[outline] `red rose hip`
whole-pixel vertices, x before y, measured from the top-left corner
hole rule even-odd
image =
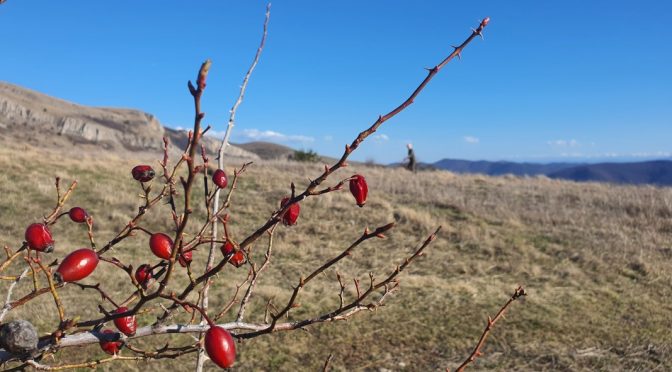
[[[83,208],[79,207],[74,207],[69,210],[68,214],[70,218],[73,222],[80,223],[85,223],[88,216],[88,214]]]
[[[244,264],[245,264],[246,260],[245,256],[243,252],[239,250],[233,254],[229,260],[229,263],[238,268]],[[231,253],[235,251],[235,246],[231,241],[227,241],[223,246],[222,244],[221,250],[224,256],[230,255]]]
[[[212,177],[213,182],[217,187],[222,188],[226,188],[228,184],[228,180],[224,170],[220,169],[217,169],[214,173]]]
[[[221,327],[212,325],[207,331],[205,337],[205,347],[208,355],[213,362],[222,368],[229,368],[234,365],[236,356],[235,343],[230,333],[225,329]]]
[[[362,207],[365,205],[368,192],[368,188],[367,183],[364,177],[357,174],[352,176],[349,183],[350,190],[355,199],[358,206]]]
[[[133,315],[128,316],[114,319],[114,323],[118,330],[127,336],[134,336],[137,328],[137,318]],[[128,307],[123,306],[115,310],[114,314],[124,313],[124,312],[128,311]]]
[[[288,208],[286,212],[283,216],[283,224],[289,226],[295,225],[299,216],[300,212],[300,206],[297,202]],[[289,197],[286,197],[281,200],[281,207],[284,207],[285,205],[290,199]]]
[[[147,165],[138,165],[133,168],[131,172],[134,179],[141,182],[147,182],[153,179],[155,175],[155,172],[151,166]]]
[[[123,344],[121,340],[113,341],[104,341],[102,339],[99,343],[102,350],[111,355],[114,355],[118,353],[121,348]],[[101,332],[101,333],[106,334],[113,334],[117,333],[110,329],[106,329]]]
[[[142,287],[146,289],[149,281],[152,277],[152,273],[151,266],[148,264],[143,264],[136,269],[135,274],[134,274],[137,281]]]
[[[178,260],[181,266],[184,267],[185,267],[192,262],[193,251],[190,250],[178,256]]]
[[[25,239],[27,243],[29,248],[36,251],[44,252],[48,253],[53,251],[54,241],[50,232],[48,228],[45,224],[37,223],[29,225],[25,232]]]
[[[150,236],[149,244],[150,248],[155,255],[160,258],[165,259],[170,259],[173,245],[173,241],[168,235],[161,233],[155,233]]]
[[[54,278],[59,282],[74,282],[85,278],[91,274],[95,269],[99,261],[97,253],[91,249],[87,248],[82,248],[72,252],[64,258],[54,274]]]

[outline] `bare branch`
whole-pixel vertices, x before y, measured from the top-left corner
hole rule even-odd
[[[249,301],[254,290],[258,279],[261,274],[269,265],[272,252],[273,242],[273,237],[274,227],[269,232],[269,240],[267,250],[264,257],[264,261],[258,271],[253,263],[252,266],[252,277],[249,285],[245,294],[242,299],[236,321],[242,322],[244,317],[245,313],[246,306]]]
[[[333,353],[330,353],[326,360],[325,361],[324,365],[322,369],[323,372],[325,372],[329,371],[330,368],[330,364],[333,358]]]
[[[235,123],[235,116],[238,108],[243,101],[245,92],[250,78],[259,60],[265,44],[270,16],[271,3],[267,3],[262,38],[252,63],[249,68],[243,80],[239,95],[231,110],[227,128],[219,149],[217,158],[219,170],[224,168],[224,153],[228,144],[231,133]],[[206,280],[202,294],[202,307],[207,310],[209,303],[209,291],[210,281]],[[214,263],[214,258],[216,250],[214,243],[210,243],[208,258],[206,267],[206,271],[211,270]],[[217,216],[219,210],[219,197],[221,189],[217,188],[214,194],[213,210]],[[197,371],[202,371],[205,358],[204,357],[204,349],[200,347],[197,364]],[[215,219],[211,224],[211,231],[214,239],[217,235],[217,220]],[[241,312],[244,312],[244,305],[241,305]],[[242,313],[238,315],[242,319]],[[225,206],[229,203],[227,199]],[[233,192],[233,184],[231,190]],[[228,198],[231,196],[231,191]]]
[[[55,283],[53,279],[52,280],[51,270],[47,268],[43,265],[39,259],[35,259],[34,262],[38,264],[42,271],[44,272],[49,284],[49,290],[51,293],[58,311],[59,316],[61,323],[59,327],[64,324],[65,318],[64,309],[57,292]]]
[[[4,318],[11,308],[12,308],[10,303],[12,294],[15,287],[22,278],[26,276],[31,267],[27,267],[19,276],[9,287],[7,290],[6,298],[5,303],[0,314],[0,324]]]
[[[512,303],[519,298],[527,295],[527,294],[523,287],[519,286],[514,292],[510,299],[507,301],[493,318],[488,317],[487,324],[476,346],[472,352],[467,358],[456,370],[456,372],[461,372],[478,357],[482,355],[481,349],[485,343],[486,340],[492,329],[497,321],[504,316],[504,313],[509,306]]]

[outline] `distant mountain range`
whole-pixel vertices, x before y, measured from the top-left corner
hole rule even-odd
[[[649,184],[661,186],[672,186],[672,161],[668,160],[651,161],[628,163],[605,163],[582,165],[564,169],[548,174],[550,178],[565,179],[577,181],[592,181],[631,184]]]
[[[474,161],[451,159],[443,159],[427,166],[438,169],[447,170],[457,173],[472,173],[496,176],[510,174],[521,176],[528,176],[543,175],[556,179],[563,179],[584,182],[603,182],[627,184],[650,184],[660,186],[672,186],[672,160],[658,160],[637,162],[581,164],[573,163],[550,163],[546,164],[530,163],[521,163],[505,161]]]
[[[457,173],[476,173],[496,176],[510,174],[521,176],[546,175],[579,165],[576,163],[550,163],[546,164],[534,163],[521,163],[506,161],[473,161],[453,159],[443,159],[431,164],[435,168],[447,170]]]

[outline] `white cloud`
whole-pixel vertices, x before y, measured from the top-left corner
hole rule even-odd
[[[331,135],[325,135],[323,138],[324,141],[329,142],[333,140],[333,136]]]
[[[277,132],[270,130],[261,131],[257,129],[245,129],[239,135],[244,138],[249,140],[258,141],[286,142],[312,143],[316,140],[312,137],[301,135],[289,135]]]
[[[218,131],[211,129],[207,131],[205,135],[207,136],[216,138],[222,140],[225,134],[225,131]]]
[[[388,141],[390,137],[385,134],[377,134],[373,136],[372,139],[377,142]]]
[[[463,137],[463,139],[466,143],[471,144],[478,144],[480,141],[480,139],[476,137],[472,136],[467,136]]]
[[[558,139],[559,140],[555,140],[547,141],[547,144],[554,147],[576,147],[580,146],[580,144],[576,139],[572,139],[568,140]]]
[[[631,156],[636,157],[672,157],[672,153],[663,151],[659,151],[655,152],[642,152],[632,153]]]

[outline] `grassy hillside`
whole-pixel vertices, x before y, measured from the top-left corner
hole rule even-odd
[[[531,179],[458,176],[445,172],[421,172],[414,175],[402,169],[350,167],[343,170],[333,182],[359,171],[369,180],[369,201],[363,209],[357,208],[347,190],[304,201],[297,227],[280,227],[275,236],[273,264],[260,281],[247,321],[261,321],[267,300],[282,307],[299,277],[340,252],[360,235],[365,226],[376,227],[395,220],[399,223],[386,240],[369,241],[335,269],[348,281],[347,296],[354,294],[353,277],[366,282],[370,271],[382,279],[438,225],[445,227],[439,237],[401,279],[401,289],[387,300],[386,306],[370,313],[361,313],[349,321],[314,326],[301,331],[268,335],[239,344],[237,370],[318,370],[330,353],[334,353],[333,367],[340,370],[437,370],[456,367],[476,343],[488,314],[493,315],[518,284],[524,285],[530,296],[515,305],[495,329],[473,370],[497,368],[508,370],[672,370],[672,195],[672,189],[581,184],[540,178]],[[53,176],[80,182],[68,206],[81,205],[95,217],[97,242],[107,242],[137,211],[139,189],[128,172],[139,160],[108,157],[69,149],[58,152],[26,146],[0,149],[0,242],[14,248],[22,242],[24,228],[49,211],[54,204]],[[269,216],[294,180],[299,190],[320,173],[320,165],[279,162],[258,162],[245,174],[233,199],[232,226],[234,237],[240,240]],[[301,306],[290,313],[292,319],[315,315],[338,306],[338,284],[332,269],[308,286],[299,299]],[[43,333],[54,329],[58,320],[52,299],[47,295],[13,312],[6,319],[29,318]],[[68,286],[60,291],[69,317],[90,318],[98,314],[99,295]],[[58,244],[53,258],[88,244],[84,227],[63,221],[52,229]],[[121,272],[104,263],[84,283],[102,283],[113,298],[120,300],[131,290]],[[217,279],[210,306],[218,310],[226,304],[237,284],[246,278],[246,270],[228,267]],[[128,263],[156,262],[148,248],[146,236],[138,235],[115,247],[113,255]],[[191,370],[196,358],[192,355],[173,361],[119,363],[107,365],[105,370]],[[82,360],[82,354],[105,355],[95,346],[63,350],[50,364]],[[165,205],[145,219],[147,229],[169,232],[171,222]],[[162,346],[170,338],[162,337],[157,341],[138,339],[133,345],[146,348]],[[206,252],[195,253],[194,271],[202,271]],[[190,336],[171,337],[171,347],[192,343]],[[265,238],[254,247],[254,257],[260,262],[266,243]],[[141,325],[150,324],[160,309],[138,317]],[[26,279],[13,296],[29,293],[33,283]],[[186,270],[177,268],[177,284],[187,283]],[[15,265],[7,271],[16,275],[21,269]],[[7,283],[0,283],[3,299]]]

